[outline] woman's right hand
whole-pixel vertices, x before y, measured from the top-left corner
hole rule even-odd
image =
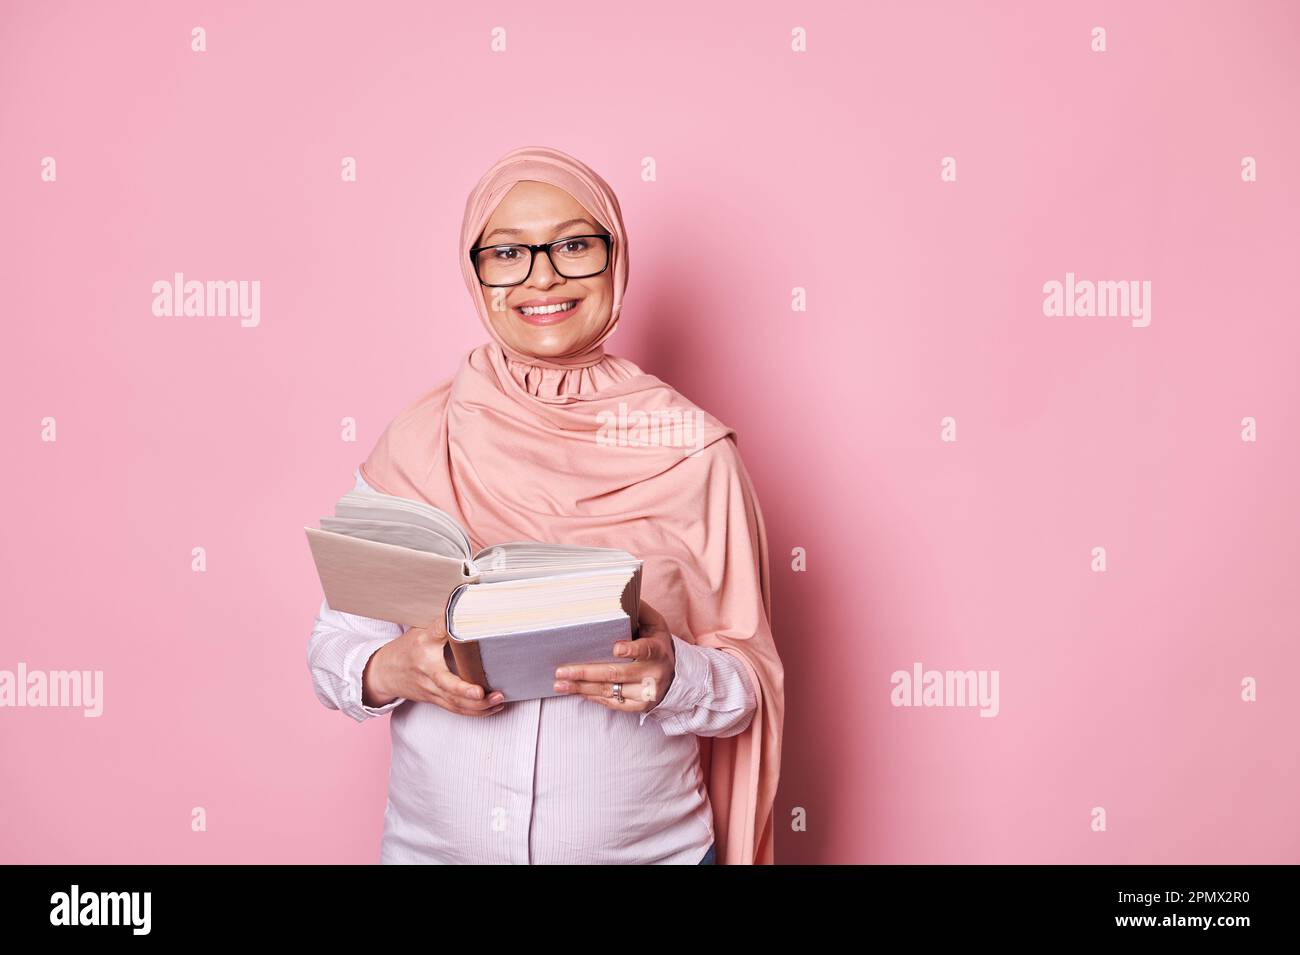
[[[484,698],[483,687],[458,678],[447,666],[444,651],[448,638],[444,624],[432,628],[411,628],[376,651],[368,661],[362,675],[363,704],[378,708],[398,698],[433,703],[452,712],[468,716],[490,716],[504,708],[504,698],[498,691]]]

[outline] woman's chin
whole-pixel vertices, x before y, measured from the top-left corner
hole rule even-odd
[[[597,332],[583,329],[549,328],[526,327],[522,329],[512,329],[513,333],[505,339],[516,351],[536,357],[548,359],[580,351],[584,343],[593,340]]]

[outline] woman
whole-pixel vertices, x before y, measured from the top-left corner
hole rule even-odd
[[[560,668],[555,698],[510,702],[459,679],[446,667],[445,631],[411,628],[334,611],[323,602],[308,650],[315,691],[323,703],[360,720],[391,712],[392,760],[381,857],[385,863],[771,863],[783,712],[783,670],[771,635],[768,557],[763,519],[732,431],[631,362],[605,353],[603,345],[617,326],[628,275],[628,245],[617,197],[603,179],[574,157],[537,146],[510,151],[485,175],[467,200],[459,250],[466,283],[491,340],[465,355],[454,378],[426,393],[394,418],[356,474],[356,487],[424,501],[452,514],[468,532],[474,548],[520,539],[623,548],[643,560],[641,631],[613,648],[627,663]]]

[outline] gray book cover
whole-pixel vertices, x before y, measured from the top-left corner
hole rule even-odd
[[[613,656],[613,647],[616,641],[632,639],[631,620],[624,614],[616,618],[507,635],[486,637],[461,643],[477,643],[489,689],[500,691],[508,702],[565,695],[553,690],[555,668],[565,664],[602,662],[627,663],[627,659]],[[454,656],[449,658],[449,665],[456,671]]]

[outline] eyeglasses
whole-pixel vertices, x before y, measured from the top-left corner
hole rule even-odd
[[[529,278],[537,252],[545,253],[554,271],[565,278],[586,278],[602,273],[608,267],[611,236],[607,233],[567,237],[540,244],[508,244],[471,248],[469,254],[480,282],[487,287],[507,287],[521,284]]]

